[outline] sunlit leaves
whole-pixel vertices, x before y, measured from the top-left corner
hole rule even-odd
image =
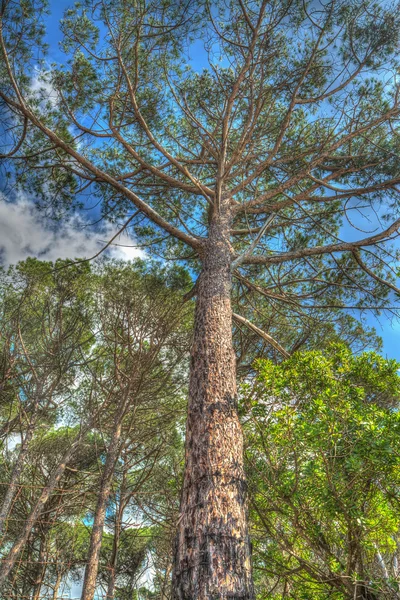
[[[280,365],[261,360],[257,362],[257,380],[244,391],[244,411],[248,444],[247,451],[257,552],[256,562],[274,577],[274,572],[291,582],[300,595],[318,585],[318,597],[328,598],[330,587],[329,579],[342,589],[342,597],[346,597],[345,568],[350,569],[351,577],[360,580],[374,581],[377,586],[390,588],[377,558],[377,551],[383,556],[389,572],[391,557],[397,549],[399,512],[398,493],[400,482],[399,444],[400,420],[398,409],[400,394],[399,364],[372,352],[354,355],[344,346],[333,345],[324,353],[314,351],[296,354]],[[321,571],[327,581],[318,583]],[[304,574],[298,578],[295,573],[297,568]],[[362,568],[356,557],[362,556]]]

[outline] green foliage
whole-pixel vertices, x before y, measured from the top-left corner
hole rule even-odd
[[[43,585],[53,585],[70,577],[80,580],[87,560],[91,530],[101,479],[115,420],[121,413],[122,436],[108,501],[99,572],[99,584],[107,586],[110,575],[110,565],[117,543],[116,599],[131,599],[139,576],[150,555],[171,547],[171,524],[176,514],[183,445],[183,425],[186,403],[187,361],[192,323],[192,304],[182,302],[182,290],[188,289],[191,279],[184,269],[169,269],[147,260],[131,263],[104,261],[93,266],[62,261],[53,264],[30,259],[0,274],[0,406],[2,446],[0,456],[1,471],[0,503],[4,500],[8,481],[13,481],[15,466],[22,456],[22,469],[16,477],[17,492],[0,541],[1,551],[5,554],[18,537],[41,491],[48,483],[50,473],[61,463],[66,452],[82,430],[83,435],[56,488],[52,491],[21,555],[21,563],[12,574],[13,587],[22,597],[32,592],[35,579],[40,576],[39,565],[46,563]],[[161,557],[157,573],[160,580],[164,578],[165,562]],[[160,518],[157,528],[147,516],[153,514]],[[5,598],[12,590],[8,585],[4,591]],[[27,454],[22,455],[25,440]]]
[[[261,598],[282,598],[283,590],[290,590],[289,598],[352,598],[356,584],[370,588],[374,598],[389,598],[397,591],[396,574],[392,561],[399,543],[400,429],[400,415],[398,411],[400,396],[399,363],[372,352],[354,356],[346,346],[335,344],[323,353],[318,351],[298,353],[279,365],[263,360],[256,361],[257,378],[254,384],[246,384],[244,391],[243,406],[247,444],[247,461],[250,484],[252,521],[255,551],[255,568]]]
[[[395,77],[398,67],[399,11],[389,2],[335,0],[323,5],[300,1],[219,1],[191,0],[187,2],[126,0],[70,3],[61,22],[63,58],[56,64],[37,69],[37,61],[47,56],[44,42],[46,6],[41,0],[8,3],[2,19],[5,48],[12,52],[12,69],[20,90],[42,125],[52,130],[64,143],[55,148],[42,127],[16,119],[14,103],[19,101],[9,73],[2,71],[6,97],[1,103],[7,149],[22,141],[21,150],[7,169],[9,179],[34,198],[38,205],[59,218],[86,200],[84,194],[97,198],[103,217],[117,223],[132,213],[131,191],[178,231],[195,239],[207,237],[215,190],[223,171],[222,195],[233,199],[231,247],[236,254],[246,251],[267,218],[276,213],[274,224],[259,242],[256,252],[264,259],[338,242],[347,225],[355,230],[350,239],[359,238],[360,218],[390,220],[398,207],[397,181],[399,148]],[[256,318],[261,329],[266,328],[289,351],[300,347],[319,347],[324,338],[335,334],[359,351],[368,345],[349,309],[379,312],[392,304],[387,283],[394,279],[383,246],[374,245],[374,253],[361,251],[366,270],[348,253],[323,252],[267,267],[242,264],[232,283],[235,307],[244,316]],[[187,264],[194,279],[202,265],[197,251],[187,249],[180,235],[170,235],[139,209],[130,224],[137,240],[151,253]],[[258,354],[274,357],[273,351],[255,339],[237,350],[246,365]],[[221,147],[225,119],[228,133],[226,148]],[[195,182],[209,190],[203,194]]]

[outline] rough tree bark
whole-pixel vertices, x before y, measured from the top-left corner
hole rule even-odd
[[[236,367],[232,341],[231,270],[232,253],[229,238],[230,215],[226,207],[224,212],[214,215],[211,224],[198,285],[194,336],[191,357],[190,387],[186,437],[186,464],[176,545],[173,581],[173,596],[175,600],[215,600],[236,599],[247,600],[253,598],[250,545],[247,522],[247,494],[243,463],[243,445],[242,432],[237,412]]]

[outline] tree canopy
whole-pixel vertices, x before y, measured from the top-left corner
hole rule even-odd
[[[399,397],[400,389],[399,362],[384,359],[373,351],[354,356],[346,346],[332,345],[328,352],[315,351],[299,353],[279,365],[263,360],[257,361],[257,380],[244,389],[243,406],[247,444],[247,455],[255,549],[255,569],[260,588],[260,597],[277,598],[334,598],[339,600],[359,597],[371,599],[399,598],[398,561],[399,525]]]
[[[141,243],[166,257],[189,261],[195,271],[202,256],[211,215],[221,201],[218,196],[228,197],[231,211],[230,240],[235,280],[248,295],[263,294],[272,322],[282,310],[288,312],[303,335],[314,320],[329,320],[338,307],[397,308],[393,296],[388,298],[394,279],[390,241],[397,236],[399,164],[397,52],[399,29],[397,5],[382,1],[310,3],[300,1],[144,2],[129,0],[96,3],[88,0],[66,10],[62,23],[64,62],[48,66],[43,40],[47,2],[31,0],[22,2],[4,2],[1,16],[3,64],[1,96],[9,175],[57,215],[63,207],[85,203],[88,195],[101,199],[103,216],[131,226]],[[39,81],[32,89],[32,71]],[[191,57],[199,52],[198,65]]]

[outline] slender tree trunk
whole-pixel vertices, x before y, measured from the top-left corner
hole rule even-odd
[[[2,532],[14,499],[16,493],[18,489],[19,480],[24,467],[25,461],[29,448],[29,444],[33,436],[36,420],[36,412],[31,418],[27,432],[22,442],[19,454],[13,468],[9,484],[0,509],[0,534]]]
[[[98,411],[91,417],[83,428],[79,431],[71,445],[64,454],[60,462],[51,473],[47,484],[43,489],[40,496],[25,523],[22,531],[4,560],[0,569],[0,589],[14,566],[17,559],[28,539],[31,531],[39,516],[44,506],[61,479],[68,463],[73,457],[79,447],[83,437],[92,426],[98,415]]]
[[[170,577],[172,569],[172,562],[170,562],[166,568],[164,577],[160,592],[160,600],[170,600],[170,594],[171,588],[170,581]]]
[[[108,584],[107,589],[106,600],[114,600],[116,579],[116,570],[118,554],[119,535],[117,539],[115,538],[116,534],[115,532],[113,543],[113,550],[112,557],[110,563],[110,570]]]
[[[211,224],[198,287],[194,337],[192,348],[189,399],[186,438],[186,463],[176,546],[173,579],[173,599],[178,600],[247,600],[254,598],[251,575],[251,558],[247,519],[247,494],[243,463],[243,445],[242,432],[237,412],[236,367],[232,341],[231,280],[231,248],[228,235],[230,219],[222,215],[214,217]]]
[[[363,566],[363,559],[360,546],[356,543],[354,543],[355,549],[354,548],[355,562],[355,571],[357,574],[357,581],[354,586],[353,593],[353,600],[378,600],[377,595],[368,584],[368,576],[367,578]],[[355,535],[358,539],[362,539],[361,532],[357,526],[355,531]]]
[[[118,553],[124,512],[125,504],[125,489],[126,471],[124,470],[120,491],[120,500],[115,522],[112,554],[110,561],[110,565],[109,579],[107,589],[106,600],[114,600],[116,580],[116,572],[118,560]]]
[[[61,571],[58,571],[57,574],[56,580],[54,585],[53,592],[52,600],[56,600],[58,599],[58,595],[61,584],[62,578],[63,575]]]
[[[122,426],[122,415],[119,410],[116,416],[102,476],[100,490],[98,496],[91,536],[89,550],[85,572],[81,600],[93,600],[96,587],[96,581],[103,533],[106,513],[107,503],[109,498],[116,460],[117,460],[120,448],[120,441]]]
[[[66,452],[61,461],[51,474],[47,484],[43,489],[40,496],[25,523],[22,531],[2,564],[0,571],[0,590],[13,567],[19,555],[27,541],[31,531],[48,499],[62,477],[68,463],[72,458],[80,443],[82,433],[80,433]]]
[[[351,600],[379,600],[378,596],[369,588],[369,586],[362,583],[359,583],[355,585]],[[397,597],[393,596],[393,599]]]
[[[46,558],[47,554],[46,549],[46,539],[42,537],[40,544],[40,548],[37,569],[37,576],[34,584],[33,591],[32,600],[40,600],[42,594],[40,594],[45,576],[47,567],[46,562]]]

